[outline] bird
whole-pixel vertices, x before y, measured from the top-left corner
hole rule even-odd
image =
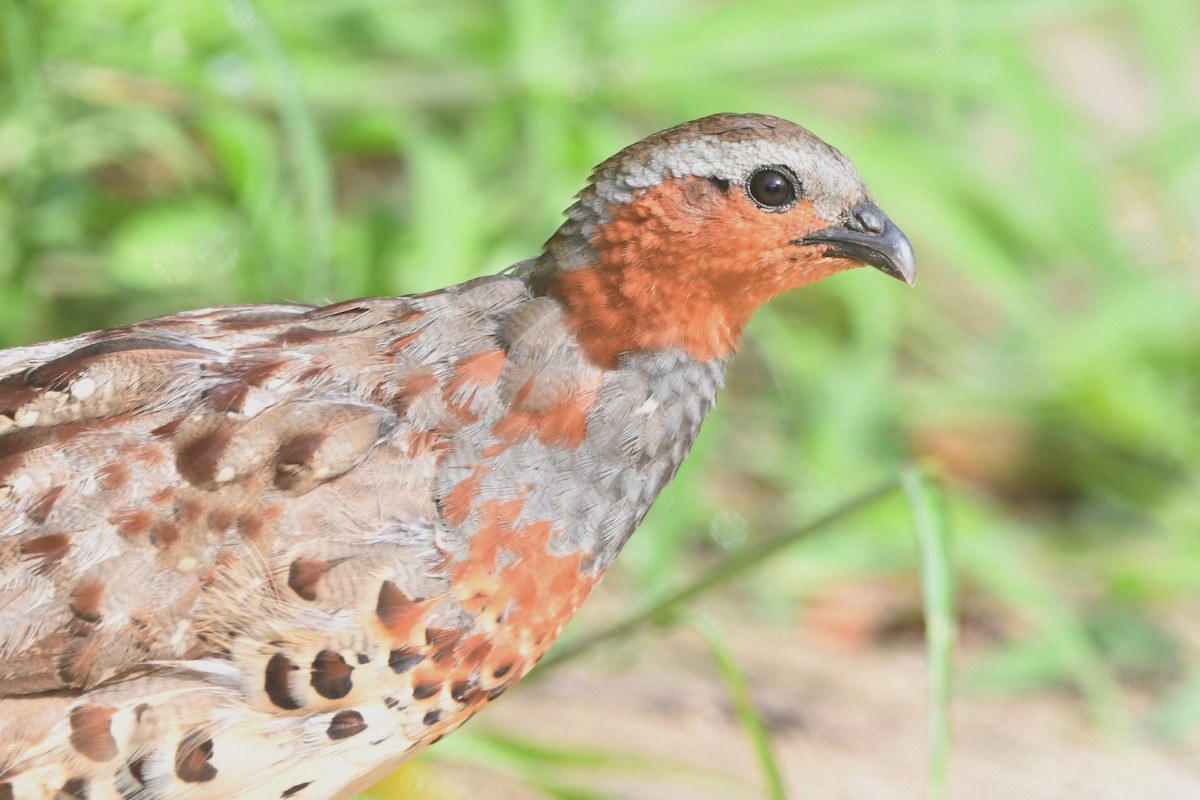
[[[452,731],[528,673],[554,642],[682,463],[714,403],[730,359],[753,312],[776,294],[864,264],[913,285],[917,264],[910,241],[880,208],[847,157],[800,125],[768,115],[719,113],[656,132],[600,164],[538,256],[495,274],[422,294],[349,300],[328,305],[252,304],[194,310],[0,353],[0,800],[39,798],[293,798],[349,797]]]

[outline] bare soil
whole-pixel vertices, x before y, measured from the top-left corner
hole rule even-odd
[[[524,737],[544,745],[625,754],[642,766],[575,773],[571,783],[630,800],[699,800],[764,797],[760,774],[749,743],[739,728],[705,648],[694,633],[679,631],[664,636],[644,635],[631,647],[574,662],[510,693],[470,724],[473,729]],[[814,633],[729,628],[733,643],[758,705],[771,727],[791,798],[836,798],[848,800],[913,800],[926,794],[924,658],[920,643],[844,647]],[[1063,692],[1016,698],[958,695],[954,701],[951,797],[967,800],[1060,800],[1064,798],[1188,800],[1200,799],[1200,746],[1171,748],[1136,733],[1119,737],[1099,733],[1081,702]],[[477,767],[441,762],[435,767],[451,794],[493,800],[532,800],[545,797],[518,782]]]

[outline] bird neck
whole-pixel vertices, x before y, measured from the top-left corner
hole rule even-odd
[[[584,352],[598,367],[613,368],[623,354],[671,349],[682,351],[699,362],[727,358],[735,350],[743,329],[756,309],[787,286],[784,277],[763,269],[754,252],[745,248],[746,241],[753,241],[728,213],[717,217],[721,190],[706,180],[671,181],[652,188],[624,205],[600,209],[585,196],[569,213],[568,220],[551,239],[532,271],[534,291],[552,296],[564,305],[566,320]],[[745,220],[745,226],[762,224],[757,220]]]
[[[664,488],[671,482],[688,455],[714,405],[725,378],[726,359],[699,362],[680,350],[672,349],[626,355],[617,369],[606,372],[602,394],[611,400],[594,406],[588,421],[589,447],[580,451],[576,468],[594,496],[587,516],[562,534],[589,542],[595,564],[602,569],[615,558]]]

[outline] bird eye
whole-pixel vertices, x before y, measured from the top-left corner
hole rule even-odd
[[[791,177],[780,170],[775,168],[763,168],[754,173],[747,183],[747,191],[752,200],[765,209],[770,210],[781,210],[791,205],[796,200],[797,194],[795,183]]]

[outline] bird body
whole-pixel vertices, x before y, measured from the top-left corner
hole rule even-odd
[[[539,258],[504,273],[421,295],[356,300],[328,306],[248,305],[190,312],[0,353],[0,798],[326,798],[359,789],[455,728],[522,677],[549,648],[683,461],[712,405],[743,325],[775,293],[865,261],[911,282],[914,264],[908,242],[874,204],[846,158],[800,127],[771,117],[725,113],[653,135],[603,163]]]

